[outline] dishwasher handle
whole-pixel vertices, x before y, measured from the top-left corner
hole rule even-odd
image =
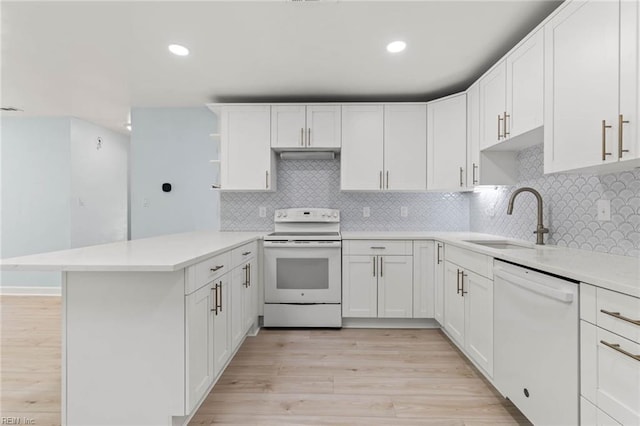
[[[509,283],[520,287],[530,291],[536,293],[546,296],[564,303],[572,303],[575,295],[571,292],[567,292],[549,287],[538,283],[532,280],[527,280],[512,274],[503,270],[494,273],[496,278],[501,278]]]

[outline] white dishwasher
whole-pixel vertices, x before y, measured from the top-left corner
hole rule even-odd
[[[565,426],[578,425],[579,411],[579,339],[578,283],[505,262],[496,260],[494,268],[494,382],[499,391],[513,402],[535,426]]]

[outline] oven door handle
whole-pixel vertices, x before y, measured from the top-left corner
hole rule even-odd
[[[341,241],[319,242],[274,242],[264,241],[264,247],[269,249],[274,248],[293,248],[300,249],[311,248],[315,249],[322,248],[340,248],[342,245]]]

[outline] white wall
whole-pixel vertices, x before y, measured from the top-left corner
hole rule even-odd
[[[4,258],[45,252],[127,239],[128,137],[75,118],[47,118],[3,117],[0,144],[1,168],[0,242],[0,256]],[[0,282],[1,287],[51,287],[60,286],[61,273],[1,271]],[[96,149],[97,136],[103,139],[101,150]]]
[[[217,158],[219,142],[208,136],[217,130],[216,116],[205,107],[193,108],[138,108],[132,110],[131,163],[131,235],[133,239],[165,234],[198,230],[219,230],[219,192],[209,190],[211,183],[217,182],[217,167],[208,161]],[[167,194],[160,188],[164,182],[172,184],[172,191]]]
[[[70,118],[24,118],[2,117],[0,137],[1,176],[0,237],[2,258],[18,256],[70,248]],[[60,286],[60,273],[20,273],[3,271],[1,275],[2,286]]]
[[[71,248],[99,244],[127,239],[128,175],[128,163],[129,137],[105,129],[94,124],[73,118],[71,122],[71,208],[71,219],[70,224]],[[98,137],[103,141],[98,149]]]

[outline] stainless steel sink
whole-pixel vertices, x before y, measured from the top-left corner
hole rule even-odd
[[[496,240],[465,240],[465,242],[481,245],[489,248],[500,249],[534,249],[535,246],[524,243],[518,243],[510,241]]]

